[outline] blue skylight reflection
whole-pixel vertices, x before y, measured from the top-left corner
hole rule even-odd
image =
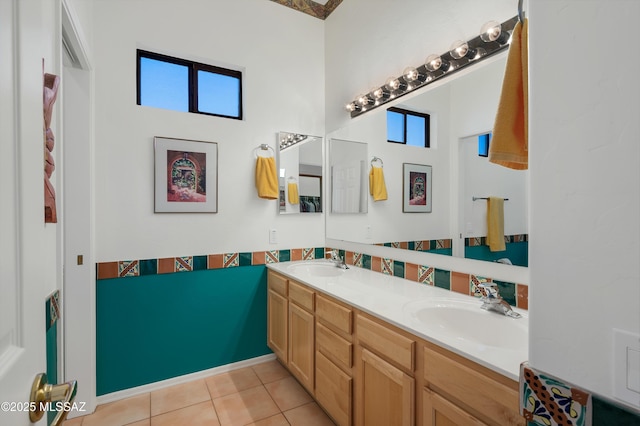
[[[197,74],[198,80],[198,111],[203,112],[233,117],[240,117],[240,81],[238,78],[199,70]]]
[[[142,57],[140,63],[140,104],[143,105],[179,111],[189,111],[189,97],[188,80],[189,70],[187,66]]]

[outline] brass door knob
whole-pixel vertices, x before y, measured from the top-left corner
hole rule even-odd
[[[53,408],[50,403],[63,401],[62,408],[64,409],[59,409],[56,416],[50,426],[55,426],[62,425],[68,414],[69,410],[65,409],[75,398],[77,391],[77,381],[73,380],[66,383],[53,385],[47,383],[47,377],[45,373],[39,373],[35,378],[31,388],[29,417],[31,422],[35,423],[42,418],[47,408]]]

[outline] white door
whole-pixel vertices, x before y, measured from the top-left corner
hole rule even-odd
[[[42,76],[43,40],[42,20],[44,14],[41,3],[15,0],[0,0],[0,49],[2,56],[0,63],[0,405],[0,424],[20,426],[31,424],[29,417],[30,391],[36,375],[46,370],[45,337],[45,302],[47,297],[57,286],[56,225],[44,223],[44,204]]]
[[[360,213],[361,190],[362,184],[361,180],[362,168],[361,162],[357,160],[353,160],[337,164],[332,167],[332,212],[337,213]]]

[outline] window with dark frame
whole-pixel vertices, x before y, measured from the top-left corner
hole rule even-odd
[[[488,157],[490,141],[491,137],[491,133],[485,133],[487,134],[482,134],[478,136],[478,155],[482,157]]]
[[[186,60],[142,50],[137,50],[137,104],[141,105],[173,110],[203,114],[236,119],[242,119],[242,72]]]
[[[398,143],[412,146],[430,148],[430,115],[400,108],[392,107],[387,109],[387,141],[391,143]]]

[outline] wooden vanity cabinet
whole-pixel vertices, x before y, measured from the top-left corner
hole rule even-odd
[[[270,271],[268,275],[267,308],[267,314],[268,318],[267,325],[267,344],[279,359],[286,365],[288,361],[288,294],[287,295],[288,282],[286,278],[280,275]]]
[[[268,271],[268,345],[282,362],[339,426],[386,426],[391,425],[412,426],[416,424],[432,426],[526,425],[519,413],[519,394],[517,382],[386,322],[277,273]]]

